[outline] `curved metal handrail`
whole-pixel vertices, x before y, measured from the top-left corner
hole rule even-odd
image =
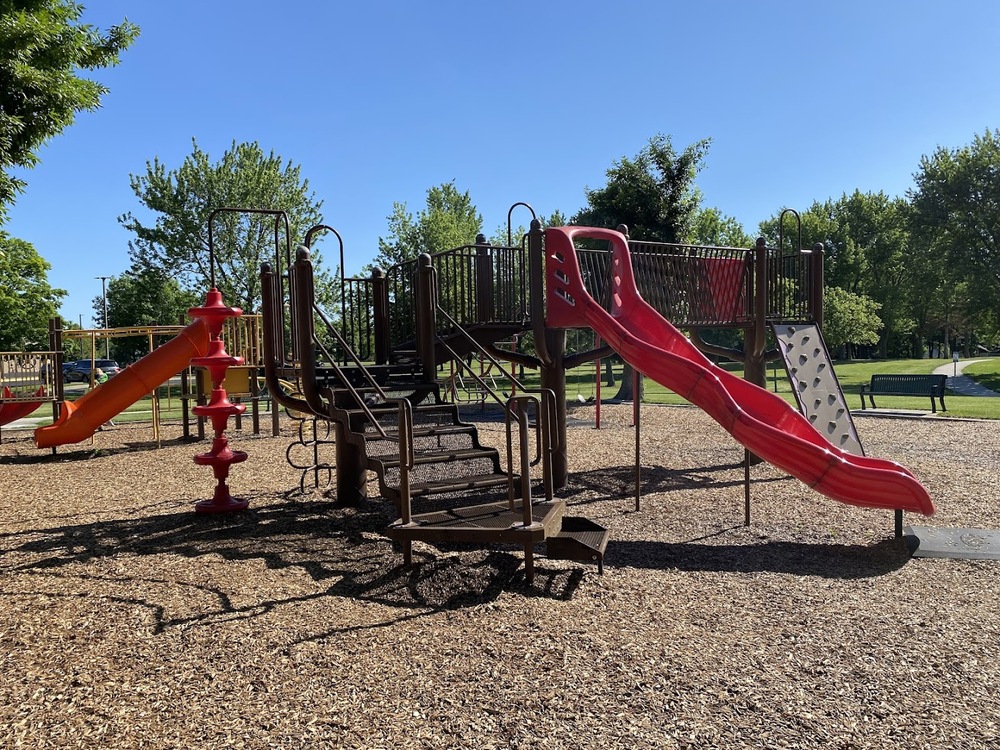
[[[507,218],[507,232],[508,246],[512,245],[512,224],[511,219],[514,209],[520,206],[528,209],[532,216],[532,220],[537,220],[537,216],[533,208],[528,203],[519,201],[513,204],[508,211]]]

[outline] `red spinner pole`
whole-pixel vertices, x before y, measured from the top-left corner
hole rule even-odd
[[[213,386],[209,404],[194,406],[193,414],[210,418],[215,435],[210,452],[194,455],[194,463],[212,467],[217,483],[212,499],[196,502],[195,511],[201,513],[221,513],[245,510],[249,500],[232,498],[226,481],[232,464],[244,462],[248,456],[245,452],[232,450],[225,435],[229,417],[244,413],[245,405],[230,402],[223,384],[228,367],[243,365],[244,358],[229,355],[225,350],[221,335],[225,319],[242,316],[242,309],[227,307],[223,304],[221,292],[213,287],[207,294],[204,306],[192,308],[188,311],[189,317],[206,319],[210,333],[208,355],[191,359],[191,366],[204,367],[209,371]]]

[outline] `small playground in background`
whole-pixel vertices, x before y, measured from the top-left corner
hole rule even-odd
[[[36,746],[61,726],[68,745],[122,747],[163,746],[302,747],[423,747],[569,748],[938,746],[960,737],[962,748],[994,747],[1000,739],[997,699],[1000,577],[994,560],[915,558],[900,532],[902,511],[939,529],[962,529],[965,548],[996,544],[974,530],[1000,527],[1000,507],[991,501],[1000,436],[994,422],[846,416],[845,391],[824,375],[829,355],[810,342],[815,380],[807,383],[805,345],[817,333],[816,257],[794,251],[790,265],[769,249],[651,247],[607,230],[551,229],[545,234],[547,311],[527,288],[505,297],[523,306],[502,318],[503,276],[489,271],[540,250],[543,232],[536,222],[521,248],[474,245],[442,258],[422,258],[398,277],[372,275],[375,332],[369,340],[351,330],[347,309],[324,336],[313,306],[308,246],[287,269],[264,267],[261,336],[231,328],[241,317],[212,291],[169,341],[107,383],[62,404],[57,422],[1,435],[0,655],[0,725],[12,727],[13,746]],[[687,399],[664,405],[611,404],[575,372],[614,351]],[[668,320],[742,326],[755,347],[742,364],[759,386],[709,362]],[[151,423],[106,420],[180,373],[185,419],[166,418],[154,399]],[[15,363],[24,380],[4,407],[64,395],[55,358]],[[540,398],[523,382],[498,405],[475,400],[495,389],[493,354],[508,351],[516,363],[542,367]],[[764,366],[765,320],[782,344],[795,399],[774,396]],[[453,270],[461,288],[480,289],[473,319],[457,320],[446,309]],[[766,290],[784,272],[803,292],[771,314]],[[496,344],[531,330],[538,358]],[[570,244],[577,231],[610,242],[610,251],[581,250]],[[556,330],[583,326],[593,330],[571,353]],[[397,300],[412,299],[415,311],[385,304],[384,282]],[[466,457],[487,467],[454,474]],[[644,296],[673,309],[671,315],[653,309]],[[752,464],[743,444],[770,462]],[[206,421],[215,436],[205,454]],[[407,345],[385,346],[388,332]]]

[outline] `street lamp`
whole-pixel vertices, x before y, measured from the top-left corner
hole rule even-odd
[[[103,326],[106,332],[108,328],[107,300],[106,291],[106,280],[112,277],[106,276],[94,277],[102,281]],[[110,340],[106,335],[105,338],[106,358],[110,360]]]

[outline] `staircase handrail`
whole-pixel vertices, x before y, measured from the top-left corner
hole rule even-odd
[[[310,315],[303,315],[300,332],[304,339],[307,334],[312,345],[319,348],[329,362],[331,368],[369,420],[382,439],[399,442],[398,431],[395,437],[384,429],[361,395],[347,377],[323,342],[315,334],[312,315],[318,316],[343,349],[346,359],[351,359],[367,382],[385,403],[396,403],[402,408],[401,400],[409,403],[405,397],[398,398],[388,396],[347,341],[330,321],[322,310],[309,295]],[[301,263],[309,263],[309,249],[301,246],[296,253],[296,267]],[[309,397],[307,386],[307,402]]]
[[[529,402],[533,402],[538,410],[538,400],[533,394],[522,394],[509,398],[505,405],[506,425],[506,446],[508,469],[508,501],[510,509],[514,511],[513,460],[513,440],[512,419],[516,421],[518,429],[521,491],[523,527],[532,526],[533,518],[530,479],[530,463],[528,451],[528,434],[527,407]]]
[[[539,388],[529,388],[522,383],[512,374],[506,372],[500,362],[495,358],[472,336],[463,328],[444,310],[438,305],[436,309],[437,314],[443,317],[452,326],[451,330],[464,336],[478,354],[497,366],[508,380],[523,394],[540,394],[543,401],[551,400],[551,406],[543,410],[539,409],[539,429],[536,435],[536,457],[530,464],[535,467],[544,457],[547,461],[551,454],[559,449],[559,445],[552,445],[550,414],[554,414],[555,394],[551,389]],[[447,342],[437,331],[435,334],[437,341],[459,364],[460,368],[466,370],[487,394],[498,404],[507,409],[510,401],[518,397],[513,396],[504,400]],[[549,442],[548,451],[544,450],[543,442]],[[542,431],[550,434],[543,438]]]

